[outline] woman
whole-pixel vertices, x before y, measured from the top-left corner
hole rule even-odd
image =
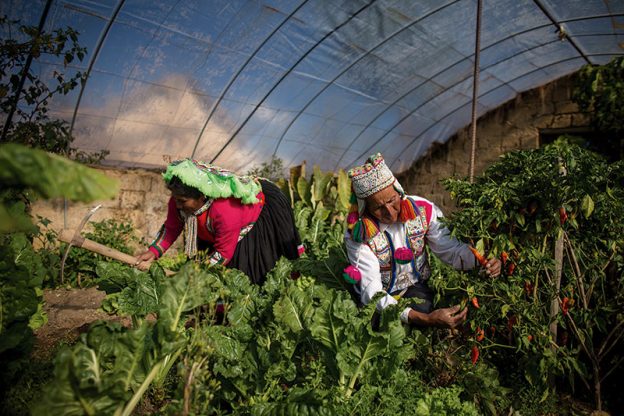
[[[292,211],[287,200],[278,187],[267,180],[237,175],[215,166],[190,159],[171,162],[163,176],[171,195],[168,205],[167,218],[154,241],[146,251],[137,256],[137,268],[147,269],[152,261],[160,257],[185,229],[185,252],[190,257],[194,257],[198,251],[206,251],[209,264],[219,264],[238,269],[248,275],[254,283],[261,284],[268,273],[282,255],[289,259],[296,259],[304,250],[295,226]]]

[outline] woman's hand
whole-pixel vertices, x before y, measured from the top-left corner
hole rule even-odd
[[[156,259],[156,256],[152,251],[148,250],[136,256],[137,261],[134,266],[141,270],[147,270],[149,269],[152,262]]]

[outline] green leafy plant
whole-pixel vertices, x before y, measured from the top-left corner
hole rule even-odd
[[[602,66],[586,65],[578,73],[572,98],[579,106],[580,110],[590,112],[591,118],[598,129],[602,131],[613,131],[617,133],[624,132],[622,121],[624,117],[624,108],[622,104],[624,97],[624,58],[619,57]]]
[[[283,172],[284,168],[282,159],[277,157],[273,156],[269,162],[263,162],[259,167],[252,169],[247,172],[247,175],[255,176],[264,178],[268,179],[272,181],[277,181],[283,177]]]
[[[624,324],[624,316],[621,312],[624,299],[621,277],[624,267],[623,248],[624,187],[624,165],[620,162],[609,165],[598,156],[561,140],[538,150],[514,152],[505,155],[473,183],[450,178],[444,182],[461,209],[450,217],[449,223],[455,235],[473,243],[482,254],[506,259],[503,275],[496,279],[487,279],[475,273],[462,273],[439,268],[432,278],[432,285],[452,302],[478,297],[480,308],[471,307],[467,341],[481,352],[481,357],[501,363],[513,361],[522,367],[530,384],[538,386],[544,401],[552,390],[552,376],[568,376],[572,387],[576,378],[593,394],[598,410],[602,407],[601,385],[623,361],[613,351],[623,344],[620,329]]]
[[[2,144],[0,148],[0,184],[5,191],[0,208],[0,232],[29,231],[35,231],[26,212],[28,199],[35,197],[46,198],[65,197],[71,200],[84,202],[99,199],[108,199],[114,197],[117,192],[117,182],[102,173],[57,155],[15,144]]]
[[[52,233],[41,231],[33,224],[28,213],[28,199],[19,197],[26,194],[46,197],[65,196],[75,200],[87,201],[113,196],[117,185],[104,175],[77,163],[42,151],[14,144],[0,145],[0,184],[3,188],[0,209],[0,340],[0,358],[3,370],[2,378],[4,383],[10,383],[29,351],[32,343],[32,331],[45,323],[45,315],[42,308],[42,285],[45,280],[51,280],[58,269],[53,266],[59,261],[45,244],[49,244],[54,237]],[[32,243],[35,238],[45,243],[41,252],[35,252]],[[39,220],[44,227],[46,220]]]

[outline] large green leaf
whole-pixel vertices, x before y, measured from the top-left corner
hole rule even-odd
[[[108,177],[103,173],[68,159],[36,149],[29,148],[18,144],[9,143],[0,145],[0,185],[4,187],[29,188],[45,198],[65,197],[71,200],[87,202],[100,199],[109,199],[115,197],[118,188],[117,181]]]
[[[583,198],[581,207],[583,214],[586,219],[590,217],[594,210],[594,204],[593,199],[589,196],[591,195],[585,195]]]
[[[346,212],[349,209],[351,204],[350,200],[352,191],[351,190],[351,182],[347,174],[344,170],[340,169],[337,174],[337,183],[338,199],[339,203],[336,207]]]
[[[318,165],[313,166],[312,194],[313,200],[316,202],[324,200],[327,195],[329,188],[329,186],[333,178],[333,173],[329,172],[323,173]]]
[[[294,285],[290,285],[286,291],[274,305],[273,310],[274,315],[277,322],[282,324],[289,328],[292,332],[297,333],[301,332],[308,324],[313,312],[313,307],[312,300],[308,293]]]
[[[22,209],[17,209],[16,204],[8,204],[0,204],[0,233],[27,232],[32,232],[36,230],[36,228],[31,221],[30,216]]]
[[[306,178],[302,176],[297,179],[296,185],[297,191],[299,197],[305,204],[310,205],[311,203],[311,184],[305,179]]]

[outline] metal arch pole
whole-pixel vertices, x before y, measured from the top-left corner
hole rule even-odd
[[[476,28],[474,61],[473,74],[473,89],[471,115],[471,149],[469,169],[470,179],[470,183],[474,183],[474,174],[476,153],[477,141],[477,106],[479,85],[480,55],[481,20],[482,8],[482,0],[477,0],[477,5]]]
[[[312,104],[317,97],[321,94],[341,76],[376,49],[384,44],[398,34],[409,28],[415,24],[445,8],[458,2],[460,0],[456,0],[448,3],[428,13],[394,33],[372,48],[370,49],[359,58],[354,61],[336,76],[323,88],[311,98],[301,111],[291,120],[279,139],[273,154],[274,155],[276,154],[279,147],[285,136],[301,114]]]
[[[454,66],[459,64],[469,59],[468,57],[447,66],[426,80],[420,83],[387,105],[385,110],[382,111],[362,128],[358,134],[350,143],[344,151],[334,168],[334,170],[338,169],[340,163],[348,151],[368,128],[392,107],[404,98],[406,97],[423,85],[428,81],[432,81],[436,77]],[[483,49],[484,51],[514,37],[548,26],[549,25],[541,25],[530,29],[521,31],[501,39],[489,45]],[[555,42],[556,41],[552,41],[528,49],[524,52]],[[493,63],[490,67],[504,61],[503,60]],[[365,154],[362,154],[355,159],[360,159]],[[370,146],[366,152],[370,151],[371,147]],[[403,117],[399,123],[403,121]],[[375,145],[380,141],[378,140]],[[465,77],[462,81],[466,79]]]
[[[73,131],[77,114],[86,85],[95,62],[98,56],[104,41],[109,33],[111,27],[126,0],[119,0],[104,30],[101,32],[93,54],[90,59],[84,81],[82,83],[73,113],[69,131],[69,135],[71,136]],[[63,200],[63,228],[67,229],[67,221],[68,201],[65,197]]]
[[[254,57],[262,48],[290,19],[292,17],[309,1],[305,0],[296,8],[276,27],[250,55],[237,71],[230,79],[225,87],[222,91],[214,105],[212,107],[199,133],[190,158],[194,158],[199,143],[208,124],[212,118],[216,110],[233,84]]]
[[[353,163],[361,158],[373,148],[381,141],[395,128],[421,108],[427,104],[427,102],[423,102],[399,120],[385,133],[355,159]],[[434,77],[445,72],[445,71],[462,62],[469,59],[469,57],[456,62],[434,75]],[[514,55],[493,63],[484,69],[487,69],[513,58],[518,55]],[[450,86],[447,90],[467,80],[471,76],[467,76],[459,80]],[[553,41],[548,43],[542,44],[532,48],[527,49],[525,52],[533,50],[556,41]],[[409,92],[411,93],[423,84],[420,84]],[[443,92],[434,96],[433,98],[440,96],[444,91]],[[413,143],[413,141],[409,144]]]
[[[536,5],[542,12],[552,23],[556,27],[562,38],[561,40],[568,40],[573,47],[580,55],[586,62],[588,64],[592,64],[588,57],[573,40],[562,31],[561,24],[566,21],[558,22],[553,16],[546,8],[541,2],[540,0],[533,0]],[[614,16],[613,14],[609,16]]]
[[[387,109],[383,111],[365,126],[361,131],[351,142],[344,152],[336,165],[335,169],[338,169],[340,163],[348,151],[362,134],[392,106],[416,90],[426,82],[422,82],[416,86],[387,106]],[[499,40],[489,45],[483,49],[484,51],[517,36],[550,26],[550,24],[543,24],[532,28],[515,33]],[[566,19],[562,23],[599,18],[609,17],[609,15],[596,15],[596,16]],[[430,81],[447,70],[470,58],[465,58],[446,67],[428,79]],[[354,163],[366,154],[389,133],[386,133],[365,151],[355,158],[351,163]],[[529,48],[525,52],[538,48],[551,43],[560,41],[556,40]],[[389,131],[401,123],[413,113],[410,113],[398,121]],[[511,58],[511,57],[498,61],[487,67],[489,68]],[[576,37],[591,36],[586,34],[574,36]],[[624,14],[614,14],[614,16],[623,16]],[[468,78],[463,78],[461,83]]]
[[[28,72],[32,63],[33,58],[32,47],[24,65],[20,79],[18,88],[15,94],[11,108],[6,118],[2,133],[1,139],[3,142],[6,138],[7,133],[18,104],[22,89],[23,89]],[[39,36],[42,32],[48,16],[53,0],[47,0],[38,25],[37,36]]]
[[[289,68],[271,88],[265,95],[259,103],[245,119],[213,158],[210,163],[213,163],[230,144],[264,102],[270,95],[281,83],[296,67],[299,63],[309,55],[319,45],[326,39],[357,16],[360,13],[377,0],[371,0],[371,1],[351,15],[348,19],[330,31],[318,41]],[[280,138],[277,146],[279,147]],[[275,150],[273,154],[274,156],[276,151]]]
[[[568,58],[557,61],[543,67],[537,68],[512,79],[505,83],[489,91],[482,95],[483,97],[509,84],[510,83],[528,75],[530,75],[543,69],[576,59],[580,59],[580,57],[571,57],[573,58]],[[426,133],[437,124],[433,124],[413,139],[401,150],[400,154],[403,154],[412,144]],[[466,102],[448,113],[437,122],[441,121],[467,106],[470,103]],[[593,54],[589,56],[613,56],[613,54]],[[390,169],[396,163],[396,159],[389,165]],[[624,56],[624,54],[621,54],[617,56]],[[413,114],[416,110],[409,114]]]
[[[85,80],[82,83],[73,113],[69,131],[70,136],[72,134],[81,100],[91,72],[106,38],[121,9],[125,2],[125,0],[119,0],[105,28],[100,34],[93,54],[91,55],[85,76]]]

